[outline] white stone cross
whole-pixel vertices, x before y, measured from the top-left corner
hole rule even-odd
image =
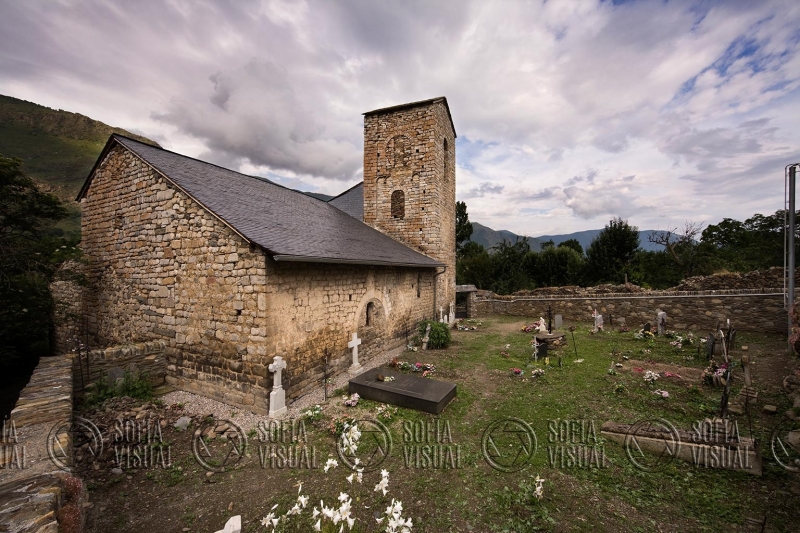
[[[444,317],[443,308],[441,305],[439,308],[439,322],[443,322],[444,321]]]
[[[276,356],[268,367],[269,371],[273,373],[273,389],[270,395],[269,417],[274,418],[278,418],[284,416],[287,412],[287,408],[285,402],[285,391],[282,387],[282,383],[281,372],[288,366],[281,356]]]
[[[352,349],[352,364],[349,370],[349,374],[356,374],[360,371],[362,367],[359,362],[358,355],[358,347],[362,341],[358,337],[355,331],[352,335],[352,339],[348,342],[347,346]]]

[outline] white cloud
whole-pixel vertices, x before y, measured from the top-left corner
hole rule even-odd
[[[586,1],[530,2],[299,2],[280,0],[229,3],[184,1],[120,3],[89,1],[52,3],[8,2],[0,19],[0,92],[76,112],[148,135],[171,149],[290,184],[334,194],[359,181],[362,162],[362,113],[374,108],[441,95],[447,96],[458,133],[458,196],[467,200],[472,220],[525,234],[558,233],[601,227],[612,216],[624,216],[641,228],[664,226],[664,220],[743,218],[758,212],[770,213],[782,207],[782,166],[800,157],[792,118],[800,115],[800,40],[797,36],[800,5],[788,0],[761,2],[590,2]]]

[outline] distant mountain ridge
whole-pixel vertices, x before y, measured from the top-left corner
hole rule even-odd
[[[472,222],[473,226],[473,233],[470,240],[482,245],[487,249],[497,245],[504,239],[512,243],[516,242],[524,237],[507,230],[495,230],[476,222]],[[546,235],[535,237],[527,237],[532,250],[541,251],[541,243],[552,240],[556,246],[569,239],[576,239],[586,251],[594,238],[603,230],[597,229],[595,230],[586,230],[568,234]],[[644,250],[655,251],[663,250],[662,246],[651,243],[648,239],[656,230],[643,230],[639,232],[640,246]]]

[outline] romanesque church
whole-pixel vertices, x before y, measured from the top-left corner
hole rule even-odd
[[[91,346],[100,347],[160,340],[166,345],[166,380],[174,386],[266,414],[272,382],[269,364],[279,355],[287,362],[282,381],[288,398],[298,397],[321,383],[323,372],[339,373],[351,364],[347,342],[354,332],[362,340],[361,357],[368,360],[405,343],[422,319],[437,317],[455,302],[455,130],[445,97],[370,111],[364,114],[364,181],[327,203],[276,184],[116,135],[111,137],[77,197],[82,205],[82,239],[87,284],[80,297],[80,312]]]

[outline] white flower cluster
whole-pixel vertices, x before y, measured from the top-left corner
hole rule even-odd
[[[325,466],[323,467],[324,473],[328,473],[329,469],[338,467],[338,463],[335,459],[329,458],[326,462]]]
[[[385,517],[375,519],[380,525],[386,518],[387,519],[385,533],[411,533],[413,525],[411,518],[405,519],[402,516],[402,502],[392,499],[391,503],[387,508],[385,512]]]
[[[352,499],[347,493],[341,492],[338,498],[339,504],[338,508],[325,506],[324,501],[320,500],[320,505],[321,511],[314,507],[312,514],[312,520],[321,514],[322,518],[317,520],[313,527],[314,531],[321,531],[321,523],[322,519],[328,519],[335,525],[342,523],[339,532],[343,531],[344,523],[347,523],[348,529],[352,529],[355,522],[355,518],[351,516],[352,512]]]
[[[375,486],[374,491],[382,491],[384,496],[388,493],[389,472],[383,468],[381,471],[381,481]]]
[[[298,489],[298,497],[296,502],[292,508],[288,510],[286,514],[282,516],[276,515],[275,511],[278,506],[277,504],[273,506],[267,516],[261,520],[261,524],[269,529],[270,527],[274,532],[281,520],[288,521],[289,517],[301,514],[303,508],[304,510],[309,500],[308,496],[302,495],[302,482]]]
[[[358,428],[357,424],[353,424],[345,423],[341,438],[341,445],[343,450],[349,455],[354,455],[356,452],[361,434],[360,430]]]
[[[655,372],[649,370],[645,372],[644,376],[644,380],[648,383],[653,383],[659,378],[659,374]]]

